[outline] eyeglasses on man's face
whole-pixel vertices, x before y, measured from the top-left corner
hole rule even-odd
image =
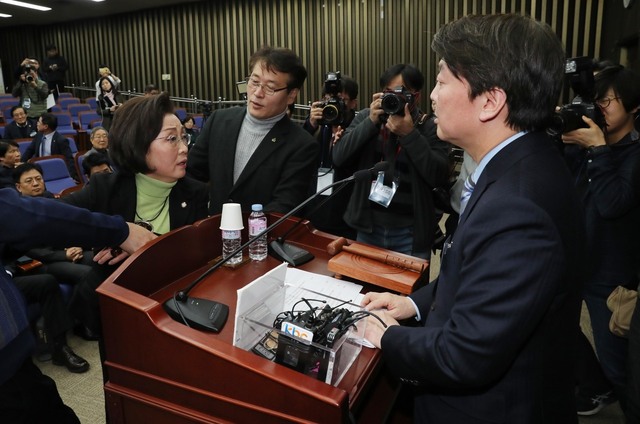
[[[248,87],[253,90],[257,90],[258,88],[262,88],[263,93],[269,96],[273,96],[276,93],[287,89],[290,87],[286,86],[281,88],[274,88],[268,85],[260,83],[257,79],[247,76],[246,80]]]
[[[27,185],[31,185],[35,183],[37,183],[39,184],[43,182],[43,177],[39,176],[34,176],[36,177],[28,177],[21,181],[21,184]]]
[[[600,108],[604,109],[608,108],[613,100],[621,99],[619,98],[621,97],[618,96],[614,97],[606,97],[602,99],[594,101]]]

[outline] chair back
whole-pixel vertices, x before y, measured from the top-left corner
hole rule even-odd
[[[66,137],[69,142],[69,146],[72,154],[74,154],[78,152],[78,149],[74,138],[72,137]]]
[[[19,148],[21,155],[25,154],[28,147],[32,142],[32,139],[28,138],[24,138],[22,139],[15,139],[14,141],[18,143]]]
[[[43,168],[43,178],[46,185],[46,189],[55,195],[59,195],[63,190],[77,185],[74,179],[70,176],[64,157],[61,155],[53,155],[34,158],[30,158],[29,163],[37,163]]]
[[[73,126],[73,119],[70,113],[68,112],[63,112],[53,113],[57,118],[58,122],[58,126],[56,130],[59,133],[65,136],[70,135],[76,135],[77,133],[76,129]]]
[[[71,114],[72,118],[77,118],[79,113],[79,112],[84,111],[93,111],[93,110],[90,105],[89,105],[85,103],[79,103],[77,104],[73,104],[68,106],[68,112]]]
[[[98,106],[97,105],[97,101],[95,97],[96,96],[93,96],[85,98],[85,103],[91,105],[89,106],[93,109],[91,110],[97,111]]]
[[[88,183],[88,179],[84,172],[84,170],[82,166],[82,164],[84,160],[84,153],[86,152],[76,152],[74,155],[74,161],[76,169],[77,174],[81,179],[81,180],[84,184]]]
[[[91,122],[96,120],[101,121],[101,115],[94,111],[82,111],[78,113],[78,119],[81,129],[89,130],[88,129],[92,128]]]
[[[81,102],[79,98],[75,97],[64,97],[58,99],[58,104],[62,109],[63,110],[68,110],[68,107],[73,104],[80,104]]]
[[[174,112],[176,115],[181,121],[185,119],[187,115],[187,110],[184,108],[176,108],[175,107]]]
[[[59,92],[58,97],[61,98],[68,98],[75,97],[69,92]]]

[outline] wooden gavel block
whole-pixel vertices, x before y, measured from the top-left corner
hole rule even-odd
[[[346,276],[404,294],[412,293],[414,285],[422,272],[428,272],[429,263],[427,260],[406,255],[378,247],[360,243],[350,243],[344,238],[339,238],[328,244],[326,251],[334,257],[328,261],[328,269],[337,274],[335,277]]]

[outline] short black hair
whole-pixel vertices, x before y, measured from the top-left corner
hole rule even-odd
[[[111,166],[111,163],[109,159],[106,154],[99,152],[95,152],[84,157],[82,163],[82,167],[85,175],[91,176],[91,169],[94,167],[106,164],[106,165]]]
[[[44,173],[42,168],[39,164],[35,163],[25,162],[20,165],[13,170],[12,176],[14,183],[18,184],[22,175],[27,172],[36,169],[44,178]]]
[[[26,114],[26,111],[22,105],[15,105],[17,106],[13,106],[10,110],[10,113],[13,118],[13,113],[18,109],[23,109],[23,110]]]
[[[341,77],[342,89],[343,92],[346,92],[351,100],[357,99],[359,91],[359,87],[357,82],[352,78],[348,76]]]
[[[146,161],[146,155],[152,142],[161,131],[165,115],[173,113],[174,107],[167,92],[154,96],[144,96],[132,98],[123,104],[115,113],[109,134],[110,144],[110,156],[119,171],[133,174],[138,173],[146,174],[151,172]]]
[[[255,66],[261,62],[268,71],[275,71],[289,75],[289,79],[287,86],[289,90],[296,88],[300,89],[307,77],[307,71],[302,62],[295,52],[289,49],[283,48],[276,48],[268,46],[263,46],[251,56],[249,66],[249,71],[252,72]]]
[[[414,66],[409,64],[397,64],[384,71],[380,78],[380,85],[382,89],[386,88],[392,79],[399,75],[401,75],[407,89],[418,91],[422,90],[424,83],[424,77],[421,71]]]
[[[45,113],[41,115],[41,119],[43,124],[48,126],[52,131],[56,131],[58,124],[58,120],[56,116],[54,114],[50,113]]]
[[[159,88],[154,84],[147,84],[144,89],[144,93],[151,93],[152,91],[157,90],[159,91]]]
[[[561,41],[549,25],[519,14],[497,14],[493,15],[469,15],[443,25],[434,36],[431,47],[458,80],[465,79],[469,86],[469,99],[474,99],[481,94],[497,88],[505,91],[508,110],[506,123],[511,129],[532,131],[541,130],[547,127],[556,107],[564,78],[565,56]]]
[[[183,125],[190,120],[192,120],[195,126],[195,119],[193,115],[189,114],[188,113],[182,121],[181,119],[181,124]]]
[[[605,97],[609,89],[613,90],[615,96],[619,97],[627,113],[640,105],[640,75],[636,72],[621,65],[614,65],[605,68],[596,74],[594,81],[595,89],[595,99],[599,100]]]
[[[4,157],[7,153],[8,152],[10,147],[12,146],[18,148],[19,148],[19,146],[17,142],[11,139],[2,139],[4,140],[0,140],[0,157]]]

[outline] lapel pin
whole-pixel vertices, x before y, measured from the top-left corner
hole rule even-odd
[[[186,202],[182,202],[181,205],[182,208],[186,208],[187,204]]]
[[[272,138],[271,142],[272,141],[274,143],[277,141],[276,138]]]

